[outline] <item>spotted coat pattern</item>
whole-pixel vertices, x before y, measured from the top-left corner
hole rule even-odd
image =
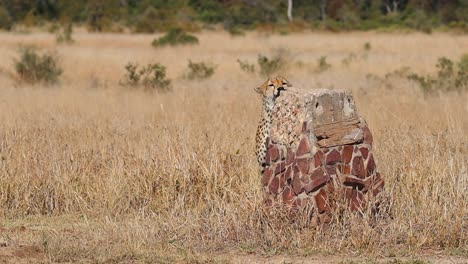
[[[259,87],[255,88],[256,92],[262,95],[262,102],[263,102],[261,118],[256,134],[256,149],[255,154],[259,164],[262,173],[266,165],[266,161],[265,158],[267,150],[267,139],[269,138],[272,121],[272,113],[275,103],[276,98],[280,96],[280,92],[291,86],[285,78],[281,77],[277,77],[275,78],[270,78],[263,84]]]

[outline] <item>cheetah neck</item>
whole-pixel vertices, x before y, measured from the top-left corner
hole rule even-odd
[[[273,96],[265,96],[263,99],[263,108],[264,108],[262,112],[262,120],[265,120],[266,122],[266,127],[269,135],[270,126],[271,128],[272,116],[272,112],[274,107],[275,99]]]
[[[258,161],[261,167],[261,171],[263,171],[263,167],[265,162],[265,157],[267,148],[266,143],[267,145],[267,137],[269,139],[272,120],[272,113],[274,105],[274,97],[270,97],[264,96],[263,99],[263,105],[262,118],[261,118],[258,130],[261,134],[257,134],[257,149]]]

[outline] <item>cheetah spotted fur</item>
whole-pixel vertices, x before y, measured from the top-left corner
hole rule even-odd
[[[260,170],[262,174],[266,166],[266,162],[265,158],[267,150],[267,138],[269,138],[272,121],[272,113],[274,106],[276,98],[280,96],[280,92],[291,86],[285,78],[281,77],[277,77],[275,78],[270,78],[262,85],[254,89],[257,93],[262,94],[262,99],[263,103],[261,119],[258,126],[256,134],[256,149],[255,154],[257,157],[258,162],[260,166]]]

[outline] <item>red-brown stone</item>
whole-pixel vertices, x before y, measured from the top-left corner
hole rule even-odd
[[[289,165],[293,163],[295,159],[295,155],[293,151],[292,151],[289,147],[287,151],[286,164]]]
[[[363,159],[367,159],[369,150],[367,147],[361,147],[360,150],[361,154],[363,158]]]
[[[293,199],[292,205],[295,207],[300,208],[302,204],[302,200],[301,199],[296,197],[297,198]]]
[[[344,190],[345,199],[349,201],[352,199],[353,189],[351,188],[345,187]]]
[[[324,173],[322,169],[320,168],[316,168],[312,173],[310,178],[311,180],[309,183],[304,186],[304,188],[306,192],[310,192],[315,190],[325,184],[330,180],[330,177]]]
[[[341,161],[341,156],[339,152],[335,149],[333,149],[333,150],[328,153],[327,152],[326,159],[326,164],[333,164],[337,162]]]
[[[272,177],[272,171],[271,169],[267,169],[263,172],[262,183],[265,187],[266,186],[268,185]]]
[[[297,166],[302,174],[304,175],[309,173],[310,165],[310,159],[308,158],[305,158],[301,159],[297,159],[296,161]]]
[[[372,194],[375,196],[383,190],[384,186],[384,182],[382,178],[378,177],[375,183],[373,184],[372,189]]]
[[[273,146],[274,147],[269,148],[267,152],[267,154],[270,158],[270,161],[273,162],[279,159],[279,157],[280,157],[278,148]]]
[[[293,176],[292,183],[292,187],[295,194],[297,195],[303,192],[304,190],[302,184],[302,183],[299,176]]]
[[[291,178],[292,176],[292,170],[291,166],[287,166],[286,170],[284,174],[285,176],[285,180],[287,180]]]
[[[372,154],[371,153],[367,162],[367,166],[366,170],[367,176],[370,176],[374,174],[375,170],[375,162]]]
[[[281,162],[277,164],[276,163],[275,171],[275,175],[285,171],[286,169],[286,164],[283,160],[283,162]]]
[[[358,156],[353,158],[351,174],[359,177],[360,178],[365,178],[366,173],[362,157]]]
[[[324,162],[324,153],[320,150],[316,152],[314,156],[314,163],[315,167],[319,167],[322,163],[323,160]]]
[[[349,164],[351,161],[353,153],[353,146],[349,145],[345,145],[347,146],[344,146],[342,154],[343,161],[347,164]]]
[[[341,181],[345,186],[349,186],[361,190],[365,188],[366,184],[364,180],[357,178],[353,176],[347,175],[343,175],[339,177]]]
[[[321,213],[322,213],[329,209],[328,208],[327,194],[325,190],[326,189],[322,189],[314,196],[317,207],[318,212]]]
[[[285,177],[284,174],[280,174],[278,175],[277,175],[279,182],[279,190],[281,190],[285,187],[286,183]]]
[[[308,133],[308,123],[307,122],[303,122],[302,127],[302,133]]]
[[[282,196],[283,198],[283,202],[287,204],[291,204],[293,199],[293,192],[290,187],[286,187],[284,191],[283,192]]]
[[[340,173],[345,174],[350,174],[351,166],[349,165],[340,163],[340,164],[337,165],[338,168]]]
[[[350,209],[353,211],[357,211],[362,210],[362,208],[364,204],[364,199],[363,195],[360,191],[353,189],[352,192],[352,196],[350,202]]]
[[[279,181],[278,177],[274,177],[269,185],[269,192],[275,194],[279,193],[278,192],[279,186]]]
[[[301,156],[310,152],[310,148],[309,141],[307,138],[308,137],[303,137],[300,142],[298,148],[296,152],[296,156]]]
[[[327,165],[325,166],[326,174],[331,177],[332,176],[337,174],[336,167],[331,165]]]
[[[364,140],[362,141],[366,144],[367,144],[371,145],[373,142],[373,138],[371,133],[368,127],[367,126],[363,126],[365,127],[362,127],[363,137]]]

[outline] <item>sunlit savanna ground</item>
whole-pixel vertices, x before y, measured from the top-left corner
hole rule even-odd
[[[285,36],[249,33],[244,37],[233,37],[221,32],[199,32],[200,46],[153,48],[150,44],[155,35],[107,34],[90,34],[79,30],[73,36],[76,42],[71,45],[56,45],[54,35],[46,33],[18,34],[0,32],[0,231],[0,262],[168,262],[282,261],[292,257],[291,261],[320,261],[399,259],[426,259],[433,262],[456,260],[460,263],[467,261],[468,113],[468,96],[467,92],[424,96],[417,84],[398,75],[385,79],[386,74],[405,67],[420,74],[434,74],[437,59],[443,56],[455,60],[468,51],[468,36],[444,34],[324,33],[304,33]],[[374,135],[374,148],[379,171],[386,177],[386,195],[391,202],[391,213],[376,225],[350,214],[334,221],[331,226],[315,229],[290,225],[286,218],[264,209],[253,149],[255,131],[260,111],[260,100],[252,89],[264,81],[264,77],[242,73],[236,59],[255,62],[259,53],[267,55],[282,54],[288,63],[281,73],[297,87],[346,89],[353,91],[359,112],[367,121]],[[56,87],[34,86],[18,83],[13,64],[19,45],[31,45],[57,52],[65,73]],[[149,63],[158,62],[166,66],[169,78],[173,79],[173,92],[162,94],[127,89],[119,85],[125,73],[124,67],[128,62]],[[190,81],[183,79],[189,60],[214,63],[217,67],[213,78],[201,81]],[[332,66],[328,71],[317,72],[317,63],[323,55]],[[370,43],[370,50],[364,50],[365,43]],[[346,66],[343,60],[354,57]]]

